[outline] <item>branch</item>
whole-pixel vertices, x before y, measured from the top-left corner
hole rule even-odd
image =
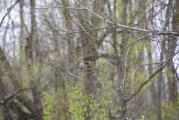
[[[157,74],[158,73],[163,70],[170,60],[172,60],[174,56],[178,54],[179,54],[179,53],[178,51],[175,55],[170,58],[169,58],[165,64],[161,63],[160,65],[161,65],[159,69],[157,70],[151,75],[147,78],[148,79],[144,81],[134,94],[127,98],[125,98],[125,101],[128,102],[140,92],[146,84],[148,84],[152,79],[152,78],[156,76]]]
[[[7,13],[5,14],[0,22],[0,26],[1,28],[2,24],[6,17],[11,11],[19,1],[20,0],[16,0],[16,1],[12,6],[7,9]]]
[[[0,105],[6,105],[6,103],[7,103],[16,97],[20,96],[22,92],[29,90],[29,88],[23,88],[25,89],[21,89],[17,91],[16,91],[5,97],[0,101]]]
[[[146,84],[148,84],[152,79],[152,78],[156,76],[157,74],[158,73],[164,69],[165,67],[166,66],[162,66],[157,70],[150,76],[149,76],[147,80],[144,81],[146,82],[143,82],[141,86],[137,89],[135,93],[129,97],[124,100],[127,102],[128,102],[140,92]]]
[[[44,9],[57,8],[67,9],[80,10],[87,10],[84,8],[75,7],[69,6],[64,6],[60,5],[56,6],[58,5],[54,6],[50,5],[52,6],[42,6],[34,7],[36,9]],[[34,6],[32,6],[28,4],[23,4],[28,7],[32,7]]]
[[[154,30],[147,29],[132,27],[127,25],[119,24],[121,23],[116,23],[113,21],[111,21],[98,14],[97,12],[81,4],[79,1],[75,0],[75,2],[76,2],[81,6],[83,6],[81,7],[87,10],[87,11],[93,14],[102,20],[113,25],[117,28],[129,29],[130,30],[144,32],[151,33],[157,35],[172,35],[179,36],[179,33],[175,32],[172,31],[171,33],[171,31],[167,32],[158,31]]]
[[[35,7],[35,9],[42,9],[57,8],[73,9],[76,10],[85,10],[93,14],[102,20],[114,26],[112,27],[108,27],[96,28],[85,30],[80,30],[68,31],[65,33],[60,33],[56,35],[63,35],[72,34],[84,32],[96,31],[106,29],[112,29],[117,28],[115,29],[120,28],[127,29],[135,31],[145,32],[150,33],[154,35],[172,35],[179,36],[179,33],[178,32],[170,31],[159,31],[147,29],[132,27],[127,25],[119,24],[121,23],[116,23],[113,21],[111,21],[98,14],[98,13],[91,9],[81,4],[78,1],[74,0],[81,6],[80,8],[76,7],[68,6],[51,6],[39,7]],[[23,4],[28,7],[33,7],[27,4]]]

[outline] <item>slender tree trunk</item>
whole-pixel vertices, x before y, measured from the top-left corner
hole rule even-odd
[[[156,104],[157,105],[156,108],[157,120],[162,120],[161,117],[161,83],[163,79],[162,80],[163,76],[162,78],[162,73],[160,72],[158,76],[157,85],[157,91]]]
[[[127,70],[126,66],[125,65],[127,61],[125,61],[126,57],[126,51],[124,49],[127,45],[127,33],[126,29],[123,29],[122,32],[121,37],[120,50],[122,51],[120,56],[120,60],[119,58],[117,62],[118,64],[118,93],[120,100],[120,104],[121,110],[120,115],[120,119],[125,119],[123,120],[127,119],[125,118],[127,110],[127,108],[125,107],[127,107],[125,99],[126,93],[126,89],[125,85],[126,81],[124,77],[125,73]],[[122,0],[123,8],[121,12],[122,12],[121,17],[121,24],[126,25],[127,25],[127,8],[128,0]]]
[[[82,44],[83,57],[84,69],[83,67],[84,75],[84,88],[87,95],[93,99],[97,100],[99,98],[99,94],[98,94],[97,90],[101,88],[101,86],[99,82],[97,80],[97,70],[96,66],[97,58],[97,47],[96,42],[94,42],[97,37],[97,33],[95,31],[87,32],[87,31],[81,33],[80,37]],[[90,29],[90,26],[93,21],[92,19],[97,19],[93,17],[95,16],[91,16],[87,13],[85,13],[82,11],[81,13],[80,11],[78,15],[80,24],[79,27],[80,29],[86,31],[84,30]],[[90,116],[91,111],[90,106],[91,103],[90,103],[85,107],[87,107],[87,111],[85,116],[85,120],[91,120],[92,118],[91,114]],[[93,5],[95,1],[84,1],[82,0],[81,3],[82,4],[85,6],[89,6],[89,3]],[[97,25],[98,20],[97,22],[92,25]],[[94,7],[93,9],[95,9]]]
[[[20,33],[19,38],[20,42],[19,40],[19,47],[20,45],[19,49],[19,53],[20,59],[19,57],[21,63],[22,58],[23,60],[24,58],[24,40],[26,39],[23,38],[24,32],[24,9],[23,11],[24,4],[24,0],[20,0],[19,3],[19,7],[20,21]]]
[[[97,67],[96,69],[97,52],[94,44],[91,43],[92,41],[90,37],[89,38],[89,34],[91,35],[96,33],[86,33],[88,34],[82,33],[81,35],[82,45],[84,49],[83,50],[83,54],[84,54],[83,58],[84,66],[85,66],[84,71],[84,84],[85,90],[88,96],[89,96],[93,99],[97,99],[98,98],[97,89],[101,88],[100,87],[98,83],[97,85]],[[91,112],[89,105],[87,108],[88,110],[88,112],[87,112],[85,120],[90,120],[92,119],[89,113]],[[84,23],[83,25],[85,25]],[[87,46],[89,47],[86,47]]]
[[[178,79],[175,68],[174,69],[174,65],[172,59],[171,59],[168,64],[168,75],[167,73],[168,78],[169,86],[168,84],[169,92],[169,100],[172,101],[176,101],[178,95],[176,94],[178,94],[177,91],[177,79]],[[168,48],[167,52],[168,50],[167,57],[168,59],[173,57],[175,54],[176,45],[177,40],[176,36],[171,36],[168,41]],[[179,10],[178,5],[179,7],[179,1],[177,0],[175,2],[175,7],[174,5],[175,10],[171,10],[173,11],[173,31],[179,31]],[[172,6],[172,2],[170,0],[170,2]],[[176,13],[175,11],[176,9]]]
[[[29,38],[27,38],[26,53],[26,59],[28,62],[29,75],[32,76],[33,76],[32,72],[33,68],[32,70],[34,58],[33,54],[34,54],[33,48],[35,33],[36,22],[35,13],[35,0],[30,0],[31,12],[30,11],[31,15],[31,30]],[[42,94],[38,87],[38,83],[39,84],[37,81],[39,80],[33,81],[35,80],[31,79],[31,83],[32,87],[31,85],[32,90],[30,91],[32,91],[34,106],[34,119],[37,120],[43,120],[42,102]]]
[[[157,120],[162,120],[161,115],[161,94],[162,90],[160,89],[162,89],[162,85],[163,77],[162,71],[161,71],[158,76],[157,85],[157,89],[156,104],[156,112]],[[164,52],[163,52],[165,47],[165,43],[163,42],[162,41],[161,48],[160,57],[160,61],[158,62],[162,63],[163,62],[163,58]]]

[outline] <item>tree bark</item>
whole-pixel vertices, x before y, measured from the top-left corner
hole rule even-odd
[[[20,56],[19,54],[20,58],[20,63],[24,58],[24,37],[23,39],[24,31],[24,8],[23,10],[24,4],[24,0],[20,0],[19,3],[19,7],[20,11],[19,9],[20,19],[20,30],[19,41],[20,39],[19,47],[20,45],[19,50],[19,52]]]
[[[27,38],[26,49],[26,59],[28,63],[29,75],[30,76],[33,78],[32,76],[33,76],[32,72],[33,68],[32,70],[34,59],[34,49],[33,51],[34,45],[34,41],[36,25],[35,8],[35,0],[30,0],[30,4],[31,8],[30,6],[31,10],[30,8],[31,12],[30,10],[31,16],[31,30],[29,38]],[[31,79],[31,91],[33,96],[34,110],[34,119],[37,120],[43,120],[43,111],[42,107],[43,109],[42,102],[42,94],[39,88],[38,87],[39,83],[38,81],[40,80],[33,81],[35,80]]]
[[[168,64],[168,68],[167,70],[168,74],[167,74],[169,85],[168,84],[169,92],[169,100],[174,102],[175,101],[176,101],[178,95],[176,94],[178,94],[177,91],[177,79],[178,79],[176,71],[174,67],[174,64],[172,59],[171,59]],[[168,49],[167,58],[171,58],[175,56],[175,51],[177,43],[177,37],[175,36],[171,36],[168,41]],[[179,10],[178,5],[179,7],[179,1],[177,0],[175,2],[175,4],[174,9],[176,9],[171,11],[173,11],[173,31],[177,31],[178,33],[179,29]],[[171,6],[172,5],[172,1],[170,1]],[[176,12],[174,11],[176,10]]]
[[[79,29],[84,30],[85,32],[80,33],[80,37],[82,48],[81,47],[83,54],[82,52],[83,56],[82,58],[84,65],[83,69],[84,75],[84,88],[87,95],[92,99],[97,100],[99,97],[97,90],[101,88],[101,84],[97,81],[97,70],[96,66],[97,58],[97,46],[96,42],[94,42],[97,37],[97,33],[94,31],[89,32],[85,31],[86,30],[90,29],[91,26],[97,26],[97,22],[99,21],[95,21],[95,23],[93,23],[94,21],[92,20],[97,18],[87,13],[84,13],[84,11],[80,11],[78,15],[80,24],[79,27]],[[85,117],[85,120],[91,120],[92,118],[91,114],[90,116],[91,111],[90,106],[90,102],[87,106],[86,104],[87,110]],[[89,6],[89,4],[93,5],[95,1],[84,1],[82,0],[80,4],[81,4],[85,6]],[[93,6],[94,8],[92,9],[97,9]]]

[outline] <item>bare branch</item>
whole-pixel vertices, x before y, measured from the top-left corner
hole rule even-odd
[[[20,0],[16,0],[16,1],[12,6],[8,8],[6,13],[2,18],[0,22],[0,27],[2,27],[2,24],[6,17],[16,5],[19,1]]]

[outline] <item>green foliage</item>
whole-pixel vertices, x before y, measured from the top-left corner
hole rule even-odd
[[[156,115],[153,111],[153,109],[150,109],[146,114],[145,118],[147,118],[147,120],[157,120]]]
[[[53,96],[53,108],[55,111],[53,113],[53,120],[66,120],[68,115],[68,102],[67,95],[68,93],[66,91],[59,88],[57,91],[56,90]]]
[[[173,103],[174,102],[167,102],[169,101],[165,102],[162,102],[162,120],[178,120],[179,116],[179,99],[177,99],[177,101]]]
[[[162,120],[178,120],[179,116],[179,99],[177,100],[175,101],[177,102],[166,101],[162,101],[161,111],[162,113],[161,112],[162,117]],[[155,112],[150,110],[150,111],[147,112],[146,116],[147,120],[157,120],[156,118],[156,114]]]
[[[85,106],[87,99],[88,99],[86,95],[83,96],[83,92],[82,94],[81,89],[76,86],[74,87],[72,87],[72,92],[70,96],[71,96],[69,111],[71,113],[74,120],[83,120],[85,115],[85,110],[86,112]]]
[[[44,120],[52,120],[53,106],[52,97],[46,92],[44,92],[43,95],[43,103],[44,107],[43,111],[44,115]]]
[[[73,88],[72,86],[71,93],[70,98],[71,96],[70,102],[69,111],[73,119],[74,120],[84,120],[85,116],[89,116],[88,115],[93,119],[91,120],[108,120],[109,118],[107,111],[105,108],[106,105],[109,104],[109,101],[104,99],[102,99],[98,101],[94,100],[93,97],[86,95],[79,86],[74,86]],[[90,112],[88,111],[89,109],[90,111]]]

